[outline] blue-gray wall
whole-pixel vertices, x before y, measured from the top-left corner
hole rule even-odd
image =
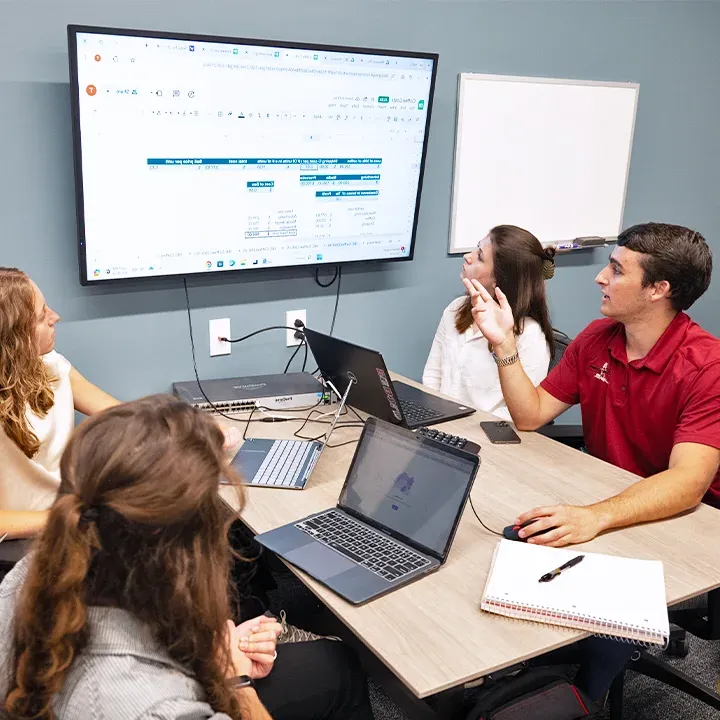
[[[345,270],[337,322],[337,334],[383,351],[392,369],[419,378],[441,309],[462,290],[457,277],[461,260],[446,255],[454,130],[457,73],[464,71],[639,82],[641,86],[625,218],[627,224],[653,219],[691,225],[703,232],[716,249],[720,235],[720,101],[719,4],[707,2],[530,2],[318,0],[211,1],[171,0],[0,0],[0,264],[21,266],[36,280],[64,320],[58,331],[58,347],[88,377],[122,399],[167,389],[173,380],[191,378],[192,369],[182,283],[179,279],[108,288],[80,288],[77,269],[65,24],[78,23],[435,51],[441,54],[415,260],[410,263]],[[235,336],[266,325],[284,323],[284,310],[307,308],[309,325],[326,330],[332,314],[334,288],[320,290],[306,269],[191,280],[199,371],[206,378],[282,370],[287,356],[283,333],[269,333],[234,349],[231,357],[209,358],[207,320],[229,315]],[[550,288],[555,325],[573,334],[598,314],[599,294],[592,281],[604,261],[606,250],[562,258]],[[694,317],[717,335],[720,331],[717,307],[719,279],[693,311]],[[118,196],[118,212],[128,211]]]

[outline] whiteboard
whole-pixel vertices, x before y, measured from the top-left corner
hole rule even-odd
[[[531,231],[546,246],[584,236],[615,237],[621,231],[639,88],[638,84],[530,78],[462,73],[459,77],[457,121],[449,253],[459,253],[474,249],[489,229],[500,224],[514,224]]]

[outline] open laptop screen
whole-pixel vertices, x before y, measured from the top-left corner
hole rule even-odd
[[[457,454],[437,443],[412,435],[408,431],[370,418],[367,423],[339,501],[340,506],[395,534],[441,558],[445,556],[475,475],[479,460],[476,456]]]

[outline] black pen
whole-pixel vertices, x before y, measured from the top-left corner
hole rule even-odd
[[[540,583],[547,582],[552,580],[559,575],[563,571],[573,567],[578,564],[584,559],[584,555],[580,555],[570,560],[558,568],[550,572],[543,575],[539,580]]]

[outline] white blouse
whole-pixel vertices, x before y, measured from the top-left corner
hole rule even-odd
[[[497,365],[488,347],[488,343],[481,332],[475,332],[472,325],[462,336],[455,327],[456,313],[466,300],[464,295],[450,303],[443,313],[424,369],[422,381],[424,385],[441,392],[477,409],[492,413],[505,420],[512,420],[502,394]],[[540,325],[533,319],[525,318],[523,331],[516,340],[521,363],[526,373],[536,387],[548,374],[550,350]]]
[[[53,384],[54,403],[44,418],[27,409],[26,416],[40,443],[40,450],[30,461],[7,435],[0,429],[0,508],[7,510],[44,510],[50,507],[56,496],[60,481],[60,459],[74,427],[74,405],[70,377],[71,365],[62,355],[53,351],[42,357],[55,380]]]

